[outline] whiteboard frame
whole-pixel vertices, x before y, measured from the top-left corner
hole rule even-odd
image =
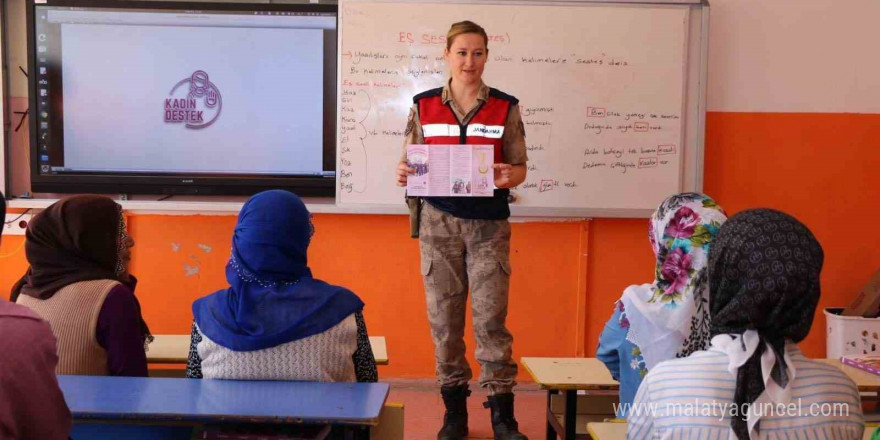
[[[571,0],[565,1],[545,0],[443,0],[446,4],[529,5],[568,6],[601,5],[656,6],[662,5],[687,7],[689,12],[688,22],[689,26],[686,45],[685,87],[683,136],[685,145],[694,147],[685,149],[682,158],[680,192],[702,192],[704,165],[706,98],[708,67],[709,5],[707,0],[675,0],[653,1],[625,0]],[[561,218],[648,218],[654,209],[555,208],[551,207],[525,207],[510,205],[511,217]],[[337,86],[340,93],[337,100],[337,127],[341,127],[342,44],[344,37],[344,15],[342,11],[345,4],[370,3],[440,3],[442,0],[339,0]],[[370,214],[402,214],[407,212],[402,199],[400,205],[351,203],[342,203],[340,185],[336,184],[336,206],[343,212]],[[339,167],[341,145],[337,136],[337,171]],[[389,185],[395,184],[390,170],[388,176]]]

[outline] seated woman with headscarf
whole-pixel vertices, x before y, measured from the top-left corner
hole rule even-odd
[[[310,213],[298,197],[286,191],[274,190],[256,194],[244,204],[235,227],[232,242],[232,254],[226,268],[228,287],[193,302],[194,321],[187,376],[198,378],[269,380],[347,381],[373,382],[377,381],[377,372],[362,313],[364,304],[355,294],[343,287],[332,285],[314,278],[307,264],[307,250],[314,232]]]
[[[100,196],[74,196],[54,203],[33,218],[26,231],[25,252],[30,267],[22,279],[13,287],[12,300],[31,309],[49,323],[58,343],[58,359],[57,374],[81,375],[147,376],[145,346],[152,338],[141,314],[139,303],[134,294],[136,279],[129,274],[129,263],[134,242],[127,233],[121,206],[109,198]]]
[[[650,218],[648,235],[656,261],[654,283],[628,286],[617,302],[613,313],[600,336],[596,357],[604,362],[614,378],[620,382],[620,404],[617,417],[625,417],[644,375],[659,362],[676,357],[683,357],[708,346],[708,287],[706,279],[707,256],[716,232],[726,220],[725,212],[708,196],[695,193],[685,193],[672,196],[663,201]]]
[[[638,391],[630,413],[627,438],[631,440],[689,438],[754,440],[763,439],[802,439],[857,440],[862,438],[864,427],[859,393],[854,383],[838,368],[805,358],[796,344],[807,336],[812,324],[820,293],[820,273],[823,263],[823,250],[813,234],[798,220],[782,212],[766,209],[756,209],[742,212],[730,218],[719,231],[709,257],[708,271],[710,291],[711,344],[708,350],[695,353],[687,358],[663,362],[649,372]]]

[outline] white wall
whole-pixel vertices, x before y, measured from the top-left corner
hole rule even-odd
[[[880,113],[880,23],[880,0],[710,0],[711,9],[710,22],[708,111],[745,112]]]
[[[5,88],[5,82],[2,75],[0,75],[0,191],[2,191],[4,195],[7,194],[7,189],[5,185],[6,165],[5,156],[5,139],[6,123],[7,121],[5,111],[5,107],[7,91]],[[4,17],[0,16],[0,35],[2,35],[4,21]],[[5,48],[3,44],[0,44],[0,60],[2,60]],[[10,118],[10,129],[12,121]]]
[[[711,12],[709,60],[708,110],[738,112],[835,112],[880,113],[880,25],[876,22],[880,14],[880,0],[710,0]],[[26,81],[16,66],[26,66],[25,53],[24,0],[6,0],[10,21],[8,30],[10,95],[14,97],[26,97]]]
[[[5,90],[5,82],[1,74],[0,76],[0,124],[4,124],[6,122],[4,110],[5,108],[5,99],[6,95]],[[4,146],[5,132],[5,124],[0,131],[0,147]],[[0,35],[2,35],[3,29],[3,18],[4,17],[0,16]],[[2,60],[4,49],[3,44],[0,44],[0,60]]]
[[[8,68],[7,74],[9,79],[9,85],[8,96],[15,97],[27,97],[27,78],[22,74],[18,68],[20,66],[27,71],[27,60],[26,29],[25,8],[26,4],[25,0],[6,0],[7,28]]]

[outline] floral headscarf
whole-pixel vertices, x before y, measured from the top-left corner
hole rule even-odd
[[[626,338],[639,347],[648,370],[659,362],[674,357],[685,357],[693,352],[705,349],[709,346],[708,290],[707,274],[708,254],[714,237],[727,217],[724,211],[708,196],[696,193],[682,193],[670,197],[663,202],[650,218],[649,237],[656,258],[655,279],[652,284],[634,285],[626,289],[621,300],[626,309],[630,327]]]

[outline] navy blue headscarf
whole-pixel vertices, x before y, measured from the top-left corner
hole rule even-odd
[[[363,309],[364,304],[356,295],[347,289],[314,279],[307,264],[307,251],[313,231],[310,215],[305,205],[295,194],[281,190],[271,190],[254,195],[244,205],[239,215],[232,241],[232,255],[226,267],[226,276],[230,286],[193,302],[194,319],[202,333],[217,344],[236,351],[250,351],[268,348],[321,333],[331,328],[353,313]]]

